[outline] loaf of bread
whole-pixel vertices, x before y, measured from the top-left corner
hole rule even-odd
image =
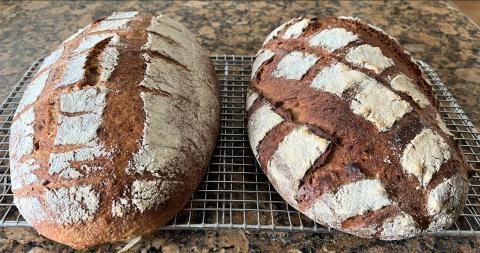
[[[207,53],[184,26],[164,16],[143,15],[136,12],[123,12],[95,21],[69,38],[47,57],[27,88],[14,117],[10,140],[10,165],[14,201],[23,217],[42,235],[75,248],[84,248],[97,244],[126,239],[151,232],[168,222],[186,203],[201,180],[213,151],[219,127],[219,109],[218,88],[213,67]]]
[[[294,19],[280,26],[268,35],[252,66],[252,85],[246,101],[250,145],[262,168],[277,191],[289,204],[317,222],[345,232],[367,238],[393,240],[411,237],[427,231],[435,232],[452,225],[464,206],[468,187],[468,168],[460,150],[437,112],[438,103],[432,94],[432,89],[411,56],[401,48],[398,42],[379,29],[349,17],[321,19]]]

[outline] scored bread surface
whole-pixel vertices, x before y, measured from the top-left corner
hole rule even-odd
[[[468,186],[467,166],[459,148],[437,112],[438,103],[434,97],[430,86],[411,56],[401,48],[397,41],[378,28],[364,24],[355,18],[341,17],[321,20],[301,18],[291,20],[272,31],[267,37],[252,66],[252,85],[247,94],[247,113],[250,145],[262,168],[281,196],[291,205],[319,223],[359,236],[389,240],[408,238],[427,231],[436,232],[451,225],[462,210],[466,197]]]
[[[142,15],[136,12],[122,12],[94,22],[69,38],[46,58],[25,92],[14,117],[10,140],[10,162],[14,201],[23,216],[42,235],[77,248],[129,238],[147,233],[162,226],[182,208],[200,182],[212,153],[218,131],[219,117],[218,87],[212,65],[207,54],[195,40],[194,36],[180,24],[163,16]]]

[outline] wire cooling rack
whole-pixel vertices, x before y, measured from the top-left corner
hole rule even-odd
[[[334,230],[318,225],[288,205],[278,194],[268,181],[253,157],[248,141],[245,117],[245,91],[249,84],[251,65],[254,56],[221,55],[211,57],[220,82],[221,108],[221,133],[213,156],[204,179],[186,206],[164,229],[213,229],[224,228],[290,231],[337,232]],[[473,125],[439,78],[429,66],[421,62],[419,63],[431,81],[436,95],[440,102],[440,111],[443,119],[452,133],[456,136],[470,166],[476,172],[470,181],[470,187],[466,206],[457,222],[448,229],[436,234],[443,235],[480,235],[480,136]],[[26,86],[43,60],[39,59],[34,63],[17,84],[0,108],[0,226],[29,226],[13,204],[9,169],[8,146],[9,129],[14,112]]]

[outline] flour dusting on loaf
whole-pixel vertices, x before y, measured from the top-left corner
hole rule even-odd
[[[112,15],[108,17],[109,20],[124,19],[131,19],[135,17],[139,13],[136,11],[130,11],[128,12],[116,12],[112,14]]]
[[[252,71],[251,78],[254,78],[258,70],[264,63],[272,58],[274,54],[272,51],[268,50],[263,50],[259,51],[252,66]]]
[[[52,218],[53,222],[61,224],[68,224],[77,223],[83,221],[91,221],[99,208],[100,194],[90,186],[79,186],[81,187],[62,188],[51,190],[47,190],[45,196],[45,201],[49,211],[54,214]]]
[[[12,161],[12,167],[18,168],[11,171],[11,179],[12,190],[16,190],[35,183],[40,182],[36,174],[33,172],[41,167],[37,163],[35,159],[30,159],[24,162],[20,162]]]
[[[179,118],[176,116],[184,112],[187,116],[190,113],[180,111],[174,100],[166,96],[155,95],[146,92],[139,94],[144,102],[144,110],[146,114],[146,119],[144,128],[144,132],[139,151],[134,156],[126,170],[127,174],[149,172],[158,177],[165,177],[170,178],[175,175],[188,173],[182,167],[178,168],[172,164],[172,160],[181,160],[186,159],[183,154],[176,151],[187,145],[194,147],[200,147],[200,140],[192,136],[188,136],[188,130],[191,130],[191,125],[182,125],[184,118]],[[157,130],[162,128],[162,132]]]
[[[102,53],[100,57],[100,64],[103,70],[102,71],[100,75],[100,81],[103,82],[107,82],[112,74],[113,70],[114,71],[115,67],[118,63],[118,59],[119,53],[118,49],[115,47],[107,47]],[[117,43],[112,37],[112,39],[109,44],[109,45],[113,46]]]
[[[393,66],[394,62],[389,58],[383,55],[381,49],[378,47],[374,47],[368,44],[364,44],[354,48],[350,50],[347,54],[345,58],[348,62],[361,67],[373,70],[378,74],[382,72],[389,67]]]
[[[298,189],[298,186],[306,173],[314,163],[326,150],[331,141],[329,141],[316,135],[309,130],[307,126],[302,126],[295,129],[286,136],[279,145],[277,150],[269,161],[268,166],[268,172],[278,185],[288,186],[294,190],[285,197],[291,202],[295,202],[296,189]]]
[[[397,240],[402,239],[406,237],[410,237],[421,232],[418,228],[416,223],[412,217],[412,216],[406,213],[402,212],[402,213],[392,218],[386,220],[381,227],[381,233],[380,238],[386,240]]]
[[[308,19],[301,19],[301,20],[295,23],[288,27],[283,36],[283,39],[298,38],[302,33],[305,28],[307,28],[310,22],[310,20]]]
[[[249,110],[255,102],[259,97],[259,96],[255,91],[254,93],[251,89],[247,90],[246,105],[246,110]]]
[[[441,165],[451,157],[451,153],[449,145],[444,141],[442,137],[437,134],[430,129],[424,129],[408,144],[403,152],[401,159],[401,163],[404,170],[408,173],[416,176],[423,187],[426,187],[435,173],[440,170]]]
[[[35,113],[34,108],[31,107],[17,117],[17,119],[13,122],[11,126],[10,141],[9,151],[11,160],[16,161],[20,160],[23,157],[32,153],[34,148],[34,135]]]
[[[40,222],[45,220],[48,215],[45,211],[43,207],[43,205],[37,197],[24,197],[22,198],[16,198],[14,199],[14,203],[18,209],[22,210],[22,217],[28,222],[33,225],[37,224]]]
[[[154,207],[159,204],[164,204],[176,189],[176,187],[182,185],[178,182],[165,181],[157,179],[148,181],[142,180],[137,180],[133,182],[130,188],[126,189],[123,194],[124,196],[114,201],[112,205],[112,213],[113,217],[122,217],[132,212],[138,212],[142,213]],[[132,196],[131,198],[124,197],[127,192],[131,192]]]
[[[361,237],[394,240],[408,238],[428,231],[435,232],[451,225],[459,214],[465,202],[468,184],[468,168],[457,144],[437,111],[437,101],[427,80],[411,56],[402,49],[396,40],[377,27],[361,23],[357,18],[342,17],[319,20],[314,18],[293,19],[278,27],[268,35],[252,66],[252,84],[247,93],[246,104],[250,145],[255,156],[274,187],[289,204],[317,222]]]
[[[47,67],[48,67],[58,61],[58,60],[62,55],[65,47],[61,46],[55,50],[49,55],[46,57],[42,63],[39,68],[38,73],[40,73]]]
[[[427,208],[428,212],[432,217],[432,221],[429,226],[428,230],[433,231],[449,226],[455,219],[459,212],[454,210],[464,201],[462,198],[467,192],[468,183],[461,174],[457,173],[450,178],[445,180],[431,190],[428,195]]]
[[[333,28],[331,29],[327,29],[320,32],[316,34],[309,39],[309,45],[312,47],[320,46],[327,50],[331,52],[344,47],[350,43],[354,41],[358,40],[358,36],[351,32],[343,28]]]
[[[127,23],[131,20],[127,18],[128,19],[111,19],[113,20],[108,19],[102,22],[91,31],[93,32],[99,32],[112,30],[123,29],[127,27]]]
[[[346,90],[350,88],[355,84],[361,82],[367,78],[364,74],[358,71],[350,69],[347,65],[338,62],[322,69],[315,77],[312,82],[310,86],[313,88],[341,96]]]
[[[318,59],[318,57],[312,54],[296,51],[290,53],[283,58],[282,59],[277,66],[277,67],[273,73],[274,77],[282,77],[286,79],[293,80],[300,80],[306,73],[315,63]]]
[[[392,202],[388,197],[384,188],[380,180],[372,179],[364,180],[341,186],[336,193],[330,192],[325,194],[314,202],[312,209],[306,211],[306,215],[316,220],[318,216],[323,221],[330,226],[337,226],[342,222],[349,218],[371,212],[392,204]]]
[[[66,93],[60,94],[60,112],[69,113],[82,113],[79,115],[67,115],[61,114],[58,119],[58,127],[56,136],[54,142],[55,145],[77,144],[88,144],[91,142],[96,141],[98,127],[102,124],[102,113],[106,103],[106,94],[107,92],[105,88],[100,88],[98,91],[94,88],[90,88]]]
[[[285,120],[281,116],[274,112],[270,104],[264,104],[259,108],[255,112],[250,118],[248,122],[249,132],[249,140],[253,150],[254,155],[256,156],[258,155],[257,150],[258,146],[267,133],[272,129],[279,124]]]
[[[107,34],[96,34],[83,37],[83,39],[76,49],[72,52],[75,54],[76,53],[80,53],[86,50],[92,49],[96,45],[102,41],[109,38],[113,37],[113,34],[109,33],[105,33]]]
[[[45,85],[49,76],[49,71],[44,71],[35,78],[32,81],[27,87],[17,109],[17,112],[21,112],[23,110],[28,106],[33,103],[37,100]]]
[[[48,162],[49,164],[48,173],[51,175],[58,175],[61,177],[66,179],[79,178],[83,176],[82,170],[89,167],[80,166],[80,167],[73,166],[72,163],[80,163],[94,160],[101,157],[109,157],[109,152],[105,151],[100,145],[93,143],[92,142],[92,146],[85,145],[85,147],[70,151],[59,153],[54,153],[50,154]],[[88,170],[84,172],[88,172]]]
[[[61,79],[60,80],[57,84],[58,87],[62,87],[71,85],[76,83],[84,79],[85,77],[85,66],[87,59],[87,54],[85,53],[86,54],[81,54],[73,56],[66,61],[65,65],[65,69]]]
[[[159,204],[164,204],[170,195],[171,196],[174,191],[176,186],[180,185],[175,182],[155,180],[147,181],[142,181],[138,180],[133,182],[132,187],[132,191],[133,195],[132,202],[140,212],[144,212],[148,209],[152,208]]]
[[[294,19],[290,20],[292,21],[287,22],[276,28],[268,35],[264,41],[263,45],[267,44],[269,42],[278,36],[278,33],[283,30],[286,26],[294,22],[296,20]]]
[[[391,80],[390,84],[392,88],[398,91],[400,91],[409,95],[421,108],[425,108],[426,106],[430,105],[430,103],[424,94],[422,94],[418,88],[414,85],[408,77],[402,74],[396,76]]]
[[[107,18],[92,23],[69,38],[47,58],[27,89],[13,120],[10,141],[10,163],[14,201],[23,216],[42,235],[77,248],[127,239],[148,233],[167,223],[186,203],[202,178],[215,145],[219,122],[218,86],[209,57],[188,30],[180,24],[166,17],[141,14],[137,12],[117,12]]]
[[[362,116],[373,123],[381,131],[387,131],[394,123],[412,110],[411,106],[407,102],[403,100],[396,94],[374,80],[370,79],[367,79],[359,84],[360,93],[356,94],[351,103],[351,108],[354,113]],[[380,103],[383,106],[379,106]]]

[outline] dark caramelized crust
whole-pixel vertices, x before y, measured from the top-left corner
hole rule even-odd
[[[321,20],[313,19],[294,20],[284,26],[271,40],[267,40],[254,62],[252,89],[259,97],[247,113],[250,120],[250,134],[255,136],[261,127],[252,123],[252,115],[258,112],[263,103],[268,103],[274,113],[282,117],[283,121],[268,131],[256,148],[254,142],[251,147],[258,150],[260,163],[279,193],[295,207],[317,221],[363,237],[378,237],[386,239],[410,237],[424,230],[437,229],[436,204],[445,205],[447,220],[460,210],[466,195],[467,177],[467,167],[458,147],[448,133],[442,131],[436,120],[438,103],[429,85],[422,75],[420,68],[395,40],[378,29],[353,19],[341,18],[329,18]],[[304,151],[279,149],[288,135],[301,125],[320,130],[316,135],[331,142],[328,147],[306,170],[302,162]],[[339,62],[351,70],[362,74],[364,78],[344,90],[341,95],[313,87],[312,84],[319,73]],[[419,177],[413,174],[414,169],[408,159],[421,159],[416,157],[411,158],[411,145],[420,145],[426,133],[430,133],[428,141],[440,139],[439,149],[423,150],[419,146],[416,155],[428,159],[439,154],[431,152],[442,152],[450,154],[449,159],[440,160],[438,171],[429,171],[434,165],[424,163],[420,177],[430,182],[425,186],[421,185]],[[375,199],[357,205],[366,205],[365,210],[354,214],[352,210],[336,210],[346,195],[341,195],[351,187],[358,187],[361,182],[381,185],[382,190],[372,189],[372,196],[380,198],[376,204]],[[348,54],[357,48],[367,45],[379,49],[380,54],[390,59],[394,63],[379,71],[366,65],[360,65],[349,60]],[[313,46],[308,42],[315,34],[335,28],[342,28],[358,37],[334,51],[322,46]],[[367,97],[378,89],[368,90],[368,80],[381,88],[385,97],[397,97],[386,104],[381,101],[361,101],[360,92]],[[398,105],[389,110],[381,110],[397,100],[410,108],[396,117],[394,123],[384,129],[377,127],[378,118],[388,118],[402,110]],[[388,231],[381,233],[384,221],[387,227],[395,223],[393,219],[409,219],[411,218],[405,228],[407,234],[390,235]],[[406,91],[392,86],[392,79],[398,75],[405,75],[412,85]],[[289,184],[280,184],[278,180],[290,180],[295,183],[298,179],[289,177],[297,172],[303,174],[297,189],[291,189]],[[366,116],[354,110],[357,103],[376,103],[373,108],[367,108]],[[285,69],[281,67],[295,52],[304,54]],[[372,55],[361,55],[363,62],[380,61],[381,56]],[[450,201],[435,199],[433,191],[443,192],[437,194],[451,194]],[[345,72],[324,81],[334,84],[334,79],[344,74],[348,80],[352,80],[351,72]],[[424,97],[427,105],[422,105],[412,95],[413,91]],[[298,24],[296,38],[283,38]],[[283,155],[285,160],[275,161],[276,169],[270,172],[269,163]],[[298,79],[292,73],[300,70],[303,65],[307,66]],[[368,225],[374,227],[371,233],[358,230]],[[318,57],[314,64],[308,65],[306,57]],[[456,181],[448,189],[446,180]],[[298,28],[301,22],[307,22],[303,30]],[[323,209],[330,205],[331,212]],[[332,218],[328,212],[337,213]],[[297,164],[289,163],[293,158]],[[431,181],[427,174],[432,172]],[[286,145],[296,145],[285,141]],[[384,201],[390,204],[378,204]]]

